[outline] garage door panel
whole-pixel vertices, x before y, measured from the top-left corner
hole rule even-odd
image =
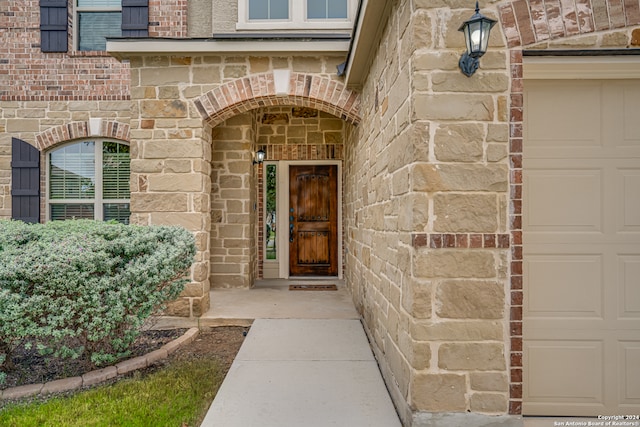
[[[528,403],[553,401],[557,403],[569,402],[574,403],[602,404],[605,395],[603,378],[604,343],[600,341],[570,341],[562,342],[529,340],[524,347],[524,380],[525,386],[524,397]]]
[[[603,310],[602,293],[603,259],[601,255],[597,254],[569,255],[565,254],[555,254],[535,255],[531,254],[526,256],[524,262],[525,274],[528,279],[525,291],[525,310],[527,315],[533,317],[561,317],[602,318]]]
[[[526,206],[525,227],[528,231],[569,231],[598,232],[602,230],[602,171],[598,169],[574,169],[570,170],[544,169],[527,169],[524,178],[524,195],[528,202]]]
[[[618,314],[619,318],[631,318],[640,319],[640,254],[634,255],[622,255],[618,256],[618,293],[620,299],[618,305]],[[638,378],[640,384],[640,375]]]
[[[552,147],[564,146],[577,147],[592,147],[601,145],[600,136],[601,116],[600,107],[601,101],[601,88],[580,82],[569,82],[564,86],[549,87],[542,82],[531,82],[525,106],[525,113],[529,122],[545,124],[542,126],[532,126],[527,129],[527,144],[531,147],[543,146]],[[545,102],[549,99],[553,99],[553,102]],[[548,131],[553,128],[553,132]]]
[[[525,104],[523,158],[523,362],[523,414],[528,415],[571,416],[590,416],[640,413],[640,119],[640,80],[549,80],[525,81]],[[594,104],[581,106],[584,101]]]
[[[617,228],[619,232],[640,232],[640,168],[635,169],[617,169],[618,183],[621,189],[617,202],[618,208],[618,226]]]
[[[640,341],[636,341],[628,342],[619,342],[619,368],[618,372],[620,389],[620,403],[630,405],[640,405]]]
[[[630,146],[640,148],[640,120],[638,120],[638,111],[640,111],[640,87],[632,82],[624,82],[622,90],[623,104],[624,112],[621,116],[623,120],[621,125],[622,131],[622,138],[619,144],[623,146]]]

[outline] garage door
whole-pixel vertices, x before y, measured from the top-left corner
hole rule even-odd
[[[523,170],[524,289],[523,408],[524,415],[581,416],[640,414],[640,80],[525,80],[525,131]]]

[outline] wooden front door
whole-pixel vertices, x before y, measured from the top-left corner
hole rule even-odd
[[[289,211],[289,235],[290,247],[289,254],[290,276],[312,275],[325,276],[336,276],[338,271],[337,200],[337,165],[303,165],[301,166],[290,166],[289,173],[290,196]]]

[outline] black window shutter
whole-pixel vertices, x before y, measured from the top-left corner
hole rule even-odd
[[[42,52],[67,52],[68,48],[68,23],[67,0],[40,0],[40,20],[41,48]]]
[[[148,37],[148,27],[149,15],[148,0],[122,0],[122,37]]]
[[[16,138],[12,138],[12,160],[11,164],[12,170],[11,190],[12,200],[12,219],[20,220],[25,222],[34,223],[40,222],[40,152],[33,146],[24,141],[20,140]]]

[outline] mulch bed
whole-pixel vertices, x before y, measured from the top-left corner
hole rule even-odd
[[[8,370],[5,382],[0,385],[0,390],[22,385],[44,383],[54,380],[82,375],[87,372],[96,369],[88,358],[68,359],[60,359],[40,355],[34,345],[31,349],[26,349],[21,345],[12,355],[13,369]],[[151,330],[142,332],[131,347],[131,354],[127,358],[142,356],[160,347],[185,333],[186,329],[174,329],[170,330]]]

